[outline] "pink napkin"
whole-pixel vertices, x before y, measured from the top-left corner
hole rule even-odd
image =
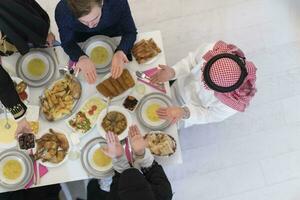
[[[166,93],[166,90],[164,84],[155,84],[149,83],[151,82],[147,79],[145,79],[137,78],[138,81],[142,82],[147,85],[155,89],[164,93]],[[152,77],[159,69],[156,67],[142,72],[149,77]]]
[[[125,141],[125,154],[129,163],[132,164],[133,164],[133,160],[129,145],[128,138],[126,138]]]
[[[74,69],[75,65],[76,67],[77,62],[70,60],[69,61],[68,65],[69,69]]]
[[[48,171],[47,167],[46,167],[41,164],[39,164],[39,172],[40,178],[44,176]],[[29,182],[25,187],[25,189],[29,189],[33,184],[33,176],[32,178]],[[35,160],[34,165],[34,172],[36,172],[37,168],[37,164]]]

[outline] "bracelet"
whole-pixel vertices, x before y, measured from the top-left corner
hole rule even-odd
[[[182,108],[184,111],[183,119],[187,119],[190,118],[190,111],[188,107],[187,106],[183,106]]]

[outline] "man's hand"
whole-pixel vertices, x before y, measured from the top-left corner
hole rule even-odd
[[[95,83],[97,75],[96,72],[96,68],[94,63],[86,56],[81,56],[78,61],[76,65],[76,68],[77,70],[80,69],[84,76],[86,80],[89,84],[91,84]]]
[[[140,131],[136,125],[129,127],[129,140],[132,148],[135,154],[135,155],[140,156],[144,155],[146,146],[145,140],[144,139],[140,132]]]
[[[166,82],[174,78],[175,76],[175,70],[172,68],[168,66],[164,65],[159,65],[159,69],[160,68],[153,76],[152,74],[151,81],[153,83],[161,83]]]
[[[159,117],[159,118],[167,120],[172,122],[173,124],[176,123],[182,119],[185,113],[184,109],[180,107],[172,106],[171,107],[163,108],[159,108],[156,113]]]
[[[51,31],[48,35],[46,40],[48,47],[52,47],[54,42],[55,42],[55,36]]]
[[[124,52],[119,50],[120,51],[117,51],[114,55],[112,59],[112,68],[111,70],[112,78],[116,79],[121,76],[122,73],[124,68],[125,64],[129,62],[126,55],[125,56]]]
[[[18,137],[18,135],[25,133],[31,133],[32,131],[32,130],[29,123],[26,119],[25,116],[24,118],[17,122],[17,129],[15,133],[15,136]]]
[[[107,135],[106,136],[107,146],[102,148],[102,150],[104,153],[105,154],[111,158],[118,158],[122,156],[124,151],[122,145],[121,145],[117,135],[116,136],[113,132],[109,132],[105,134]]]

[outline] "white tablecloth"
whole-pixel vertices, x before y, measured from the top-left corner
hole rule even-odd
[[[87,179],[91,178],[84,170],[81,164],[80,158],[76,160],[72,160],[68,159],[64,164],[56,168],[49,168],[49,172],[40,180],[40,186],[66,182]],[[153,38],[156,43],[162,50],[162,52],[154,63],[150,65],[139,65],[134,61],[129,63],[128,68],[133,71],[140,70],[145,70],[159,65],[157,64],[166,64],[165,56],[164,52],[162,39],[160,31],[155,31],[151,32],[143,33],[138,34],[137,40]],[[178,133],[176,125],[174,125],[165,130],[165,131],[174,137],[177,142],[177,150],[175,154],[170,157],[162,158],[155,158],[161,165],[177,164],[182,163],[181,149],[178,137]],[[82,84],[83,90],[82,96],[79,103],[78,109],[83,102],[89,97],[97,93],[95,86],[104,75],[99,75],[95,85],[88,85],[80,75],[79,78]],[[40,131],[47,130],[50,128],[58,128],[65,131],[66,133],[70,133],[70,129],[66,126],[65,121],[53,122],[48,122],[40,118]],[[15,68],[17,60],[20,55],[16,54],[2,59],[3,66],[8,70],[11,75],[15,75]],[[39,105],[39,101],[38,97],[42,94],[43,88],[30,88],[30,96],[29,100],[31,105]],[[81,138],[80,147],[81,148],[89,141],[94,138],[101,136],[96,127],[94,129],[87,135]],[[60,47],[56,47],[60,66],[66,65],[68,61],[68,57]],[[134,113],[132,115],[134,123],[138,124],[142,132],[144,134],[150,131],[146,129],[141,125],[138,122]],[[146,85],[146,94],[157,91]],[[50,48],[46,50],[54,56],[53,48]],[[170,95],[170,89],[168,84],[166,84],[167,90],[167,94]],[[121,104],[121,102],[113,102],[112,105]],[[8,191],[0,187],[0,192]],[[134,90],[133,92],[133,96],[138,96]],[[60,76],[57,71],[56,78]],[[114,39],[119,40],[119,37]]]

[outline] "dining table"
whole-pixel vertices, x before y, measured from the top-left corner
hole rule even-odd
[[[68,158],[61,166],[48,168],[48,172],[41,178],[39,184],[31,187],[36,187],[67,182],[82,180],[93,178],[83,168],[80,156],[76,158]],[[162,51],[152,63],[148,64],[139,64],[134,60],[128,63],[126,66],[131,72],[140,71],[144,71],[148,69],[157,67],[161,64],[166,65],[166,58],[163,43],[162,35],[160,31],[151,31],[149,32],[138,33],[137,37],[137,41],[144,39],[153,39]],[[176,152],[173,155],[164,157],[155,156],[156,161],[163,166],[174,165],[182,163],[182,157],[177,125],[173,124],[163,131],[174,138],[177,144]],[[58,69],[68,65],[69,59],[63,50],[61,46],[56,46],[43,49],[55,58],[56,67],[55,76],[52,81],[53,81],[63,76]],[[90,97],[98,93],[96,86],[103,78],[106,74],[98,74],[96,84],[88,84],[84,79],[80,72],[78,78],[82,87],[82,94],[75,111],[79,109],[82,104]],[[39,133],[47,130],[50,128],[56,128],[63,131],[67,134],[71,134],[71,129],[66,125],[66,121],[62,120],[51,122],[47,121],[43,117],[39,117],[40,128],[39,129]],[[8,57],[2,58],[2,66],[8,71],[11,76],[16,76],[16,67],[18,59],[22,55],[16,53]],[[50,83],[41,87],[30,87],[30,93],[28,101],[28,105],[33,105],[40,106],[40,97],[45,89]],[[101,137],[101,135],[95,126],[89,133],[80,138],[79,143],[75,144],[79,152],[84,147],[86,143],[97,137]],[[141,124],[140,123],[135,112],[131,112],[132,122],[139,127],[143,135],[152,131]],[[143,95],[138,93],[133,89],[131,94],[139,99],[140,99],[145,95],[159,91],[145,84],[145,91]],[[169,83],[165,83],[166,95],[171,96],[171,92]],[[123,100],[120,100],[111,102],[111,106],[116,105],[122,106]],[[2,188],[0,185],[0,193],[8,191],[8,189]],[[117,42],[120,42],[120,37],[117,37],[112,39]],[[0,147],[0,152],[6,149]]]

